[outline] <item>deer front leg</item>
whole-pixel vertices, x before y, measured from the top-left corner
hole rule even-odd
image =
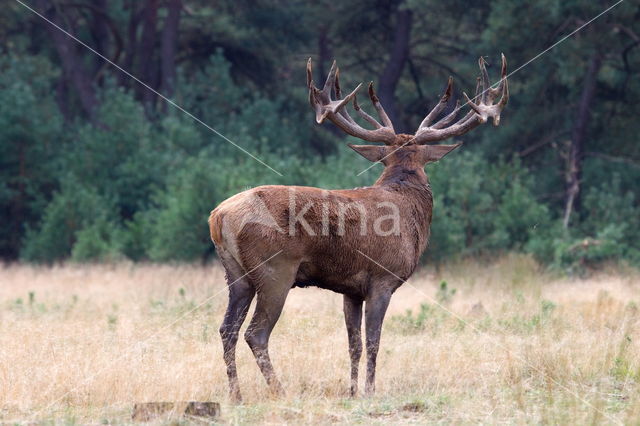
[[[392,291],[373,291],[366,299],[366,306],[365,310],[366,322],[366,337],[367,359],[367,373],[365,387],[365,394],[372,395],[375,391],[375,377],[376,361],[380,340],[382,323],[391,297]]]
[[[362,351],[361,329],[362,311],[363,299],[354,298],[344,294],[344,309],[345,321],[348,335],[349,351],[351,363],[351,375],[350,394],[353,398],[357,394],[358,382],[358,374],[359,362]]]

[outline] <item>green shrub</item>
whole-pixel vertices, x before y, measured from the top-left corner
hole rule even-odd
[[[508,162],[502,160],[492,163],[478,154],[469,151],[449,156],[440,162],[427,167],[434,194],[434,208],[429,256],[435,260],[457,256],[499,251],[523,250],[527,242],[542,229],[548,226],[550,222],[547,208],[537,198],[533,190],[533,182],[526,169],[518,161]]]
[[[541,261],[570,273],[581,274],[607,261],[618,260],[625,260],[633,264],[640,264],[640,249],[637,242],[640,238],[640,217],[636,205],[637,199],[632,191],[623,189],[620,176],[614,173],[609,181],[595,187],[587,187],[583,196],[582,217],[576,217],[577,224],[569,229],[563,229],[559,222],[552,227],[552,231],[531,239],[527,245],[528,249]]]
[[[98,260],[117,250],[111,246],[116,214],[114,206],[98,194],[94,189],[89,188],[70,178],[63,182],[61,190],[55,194],[51,202],[47,205],[41,222],[37,227],[28,229],[26,235],[21,255],[25,260],[43,262],[51,262],[67,258],[72,255],[79,260]]]
[[[149,257],[154,260],[189,260],[201,258],[212,250],[207,224],[207,220],[209,213],[224,196],[225,190],[224,180],[215,164],[206,155],[186,161],[183,167],[170,177],[167,190],[159,193],[156,200],[159,207],[143,215],[151,223],[150,240],[148,251]]]
[[[98,261],[115,260],[122,257],[120,253],[120,249],[115,239],[117,226],[103,217],[101,217],[93,223],[77,232],[76,239],[71,252],[71,258],[75,261]]]

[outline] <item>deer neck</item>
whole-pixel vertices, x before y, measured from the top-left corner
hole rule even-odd
[[[430,226],[432,219],[433,196],[427,175],[422,168],[417,169],[398,166],[386,167],[382,174],[373,186],[389,191],[393,191],[404,199],[404,204],[400,210],[401,215],[411,228],[415,229],[413,245],[414,249],[414,267],[416,267],[420,257],[426,248],[430,233]]]
[[[411,207],[409,210],[420,228],[428,229],[430,225],[433,202],[432,193],[428,178],[426,174],[422,168],[416,169],[399,165],[395,165],[386,168],[373,186],[393,191],[404,197]]]
[[[399,190],[407,189],[408,190],[418,190],[422,189],[430,191],[428,179],[423,169],[421,168],[406,167],[402,165],[395,165],[386,167],[381,175],[375,183],[374,186],[382,186],[393,187]]]

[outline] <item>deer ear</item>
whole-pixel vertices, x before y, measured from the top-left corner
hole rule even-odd
[[[454,145],[422,145],[421,148],[424,163],[436,162],[449,153],[457,148],[463,144],[459,143]]]
[[[358,145],[348,144],[348,146],[362,156],[370,161],[375,162],[381,161],[387,154],[387,146],[365,145]]]

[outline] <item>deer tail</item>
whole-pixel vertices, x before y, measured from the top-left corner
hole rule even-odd
[[[213,242],[218,246],[222,246],[222,218],[223,214],[220,212],[214,209],[211,213],[208,221],[210,230],[210,235]]]

